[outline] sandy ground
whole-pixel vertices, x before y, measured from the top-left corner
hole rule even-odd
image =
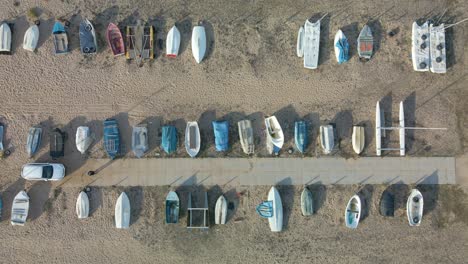
[[[352,157],[351,126],[360,122],[366,125],[367,143],[364,155],[375,156],[374,133],[375,104],[379,99],[386,113],[386,125],[398,120],[398,102],[405,101],[407,126],[448,127],[449,131],[407,132],[407,153],[411,156],[458,156],[466,152],[467,114],[466,63],[467,24],[456,26],[447,32],[448,74],[413,73],[410,56],[411,24],[415,19],[436,17],[448,8],[443,20],[449,23],[468,17],[468,3],[464,1],[325,1],[175,1],[75,1],[71,0],[25,1],[1,1],[0,18],[13,24],[13,56],[0,56],[0,73],[2,96],[0,102],[0,121],[6,125],[4,144],[13,154],[1,162],[0,183],[7,208],[17,190],[24,188],[47,201],[45,210],[40,206],[33,208],[40,211],[26,228],[12,228],[5,220],[1,224],[1,258],[23,263],[51,261],[61,263],[84,261],[99,262],[153,261],[252,262],[253,258],[261,262],[339,262],[392,262],[403,258],[403,262],[414,262],[422,258],[427,262],[460,262],[466,255],[466,196],[463,191],[441,192],[435,199],[438,205],[447,199],[457,201],[450,214],[437,206],[430,211],[421,228],[409,229],[403,215],[389,220],[376,215],[376,197],[370,214],[355,233],[345,230],[341,222],[343,207],[350,195],[359,188],[354,186],[328,187],[323,211],[310,220],[300,218],[297,204],[298,190],[288,198],[297,202],[285,205],[291,209],[287,232],[270,235],[265,221],[254,216],[253,205],[266,196],[267,188],[249,189],[250,197],[235,215],[246,220],[240,223],[213,229],[203,235],[187,233],[181,226],[166,228],[162,223],[160,204],[167,190],[144,188],[139,191],[147,199],[134,214],[137,219],[129,231],[117,231],[112,228],[112,208],[118,192],[114,188],[102,189],[102,203],[91,219],[79,224],[74,217],[73,207],[78,190],[18,182],[21,164],[34,161],[50,161],[48,132],[58,126],[68,134],[64,158],[59,160],[72,172],[79,168],[87,158],[105,158],[102,143],[102,120],[111,117],[118,118],[123,140],[122,155],[131,159],[130,142],[131,126],[145,121],[149,125],[150,147],[149,157],[165,156],[159,147],[161,125],[176,124],[180,137],[177,157],[187,157],[181,144],[186,121],[198,120],[202,131],[202,157],[243,157],[237,137],[237,121],[248,117],[253,121],[259,157],[265,156],[263,116],[275,114],[278,118],[286,135],[285,149],[293,146],[294,121],[304,119],[309,122],[312,141],[306,156],[323,156],[316,144],[318,125],[330,122],[336,125],[339,149],[333,155]],[[108,23],[115,22],[122,28],[138,18],[147,20],[157,31],[156,59],[141,67],[110,55],[103,36]],[[295,56],[297,30],[308,17],[320,17],[328,11],[329,15],[323,20],[319,70],[304,70],[301,59]],[[79,54],[78,23],[84,16],[94,23],[98,36],[99,54],[86,58]],[[50,35],[54,19],[69,19],[72,54],[62,56],[52,56],[53,44]],[[357,58],[355,41],[360,29],[368,20],[376,35],[376,54],[370,62],[362,63]],[[206,26],[209,43],[207,57],[199,66],[194,62],[190,46],[191,28],[200,21]],[[230,137],[231,149],[226,153],[215,153],[211,121],[226,118],[231,124]],[[28,13],[32,7],[38,7],[41,35],[37,52],[31,53],[22,49],[23,34],[33,20]],[[350,40],[352,57],[349,63],[339,66],[334,59],[332,38],[340,27]],[[165,35],[175,22],[182,34],[181,55],[175,60],[165,58],[163,51]],[[79,125],[89,125],[93,131],[95,140],[88,156],[81,156],[74,147],[75,130]],[[40,151],[34,158],[28,159],[25,148],[28,127],[41,124],[45,132]],[[397,145],[397,133],[391,133],[384,145]],[[459,219],[440,225],[440,217]],[[398,33],[393,38],[386,35],[390,29]],[[56,242],[61,250],[48,250]]]

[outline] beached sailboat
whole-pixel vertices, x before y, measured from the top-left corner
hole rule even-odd
[[[430,56],[430,47],[429,24],[427,21],[423,24],[420,27],[415,20],[412,27],[412,57],[413,67],[415,71],[429,71],[431,63]]]
[[[352,196],[348,203],[346,207],[345,214],[345,221],[346,227],[353,229],[357,228],[359,223],[361,212],[361,200],[359,196],[357,195],[353,195],[355,196]]]
[[[84,219],[88,217],[89,215],[89,198],[87,194],[83,191],[82,190],[78,196],[76,204],[76,212],[78,219]]]
[[[84,126],[80,126],[77,128],[76,137],[76,146],[78,150],[81,154],[84,154],[90,146],[93,140],[91,136],[91,132],[89,127]]]
[[[42,134],[42,128],[38,127],[31,127],[29,130],[27,139],[27,143],[26,147],[29,157],[31,157],[36,153],[39,148],[41,142]]]
[[[223,151],[227,151],[229,147],[229,126],[228,121],[213,121],[212,123],[214,132],[215,140],[215,145],[216,151],[222,152]]]
[[[361,59],[370,60],[373,54],[373,37],[371,29],[368,25],[365,25],[362,29],[358,37],[357,43],[358,47],[358,54]]]
[[[297,148],[299,152],[304,153],[307,148],[308,144],[308,136],[307,125],[305,121],[298,121],[296,122],[295,123],[295,132],[294,136],[296,148]]]
[[[97,50],[97,42],[96,37],[95,30],[92,24],[88,19],[85,19],[80,22],[79,31],[80,46],[80,50],[82,54],[96,54]]]
[[[304,42],[303,46],[304,52],[303,50],[304,58],[304,67],[308,69],[316,69],[318,66],[319,57],[320,35],[320,26],[322,18],[313,23],[308,20],[306,20],[304,27]]]
[[[152,26],[145,26],[140,19],[135,26],[126,26],[126,42],[127,49],[126,54],[126,58],[130,60],[135,59],[139,65],[145,60],[154,58],[154,47],[153,49],[154,41],[154,30]]]
[[[421,223],[422,218],[423,214],[424,200],[422,195],[420,191],[416,189],[413,189],[410,194],[407,201],[407,215],[410,227],[411,226],[419,226]]]
[[[11,224],[14,225],[24,226],[25,222],[26,222],[29,210],[29,199],[30,199],[28,195],[25,191],[20,191],[15,197],[12,205],[11,214]]]
[[[353,149],[356,154],[360,154],[363,150],[365,145],[365,128],[362,126],[353,126],[352,141],[352,143]]]
[[[335,36],[334,41],[334,49],[337,62],[340,64],[347,62],[349,59],[349,44],[347,39],[342,30],[338,30],[338,31]]]
[[[165,223],[168,224],[175,224],[177,223],[179,218],[180,202],[179,198],[176,192],[172,191],[170,191],[166,197],[165,206]]]
[[[53,37],[54,41],[54,50],[56,55],[65,54],[69,53],[69,46],[68,39],[65,27],[62,23],[57,21],[54,25],[52,32]]]
[[[106,119],[104,122],[104,146],[105,150],[110,158],[113,159],[117,156],[120,150],[120,134],[118,124],[116,120],[114,119]]]
[[[325,154],[329,154],[333,151],[334,147],[335,136],[334,135],[334,129],[332,125],[324,125],[320,126],[320,142],[323,150]]]
[[[39,38],[39,28],[37,25],[33,25],[29,27],[25,33],[23,43],[23,49],[34,52],[37,46]]]
[[[269,154],[273,154],[274,152],[277,156],[278,155],[284,143],[284,134],[282,129],[276,117],[275,116],[272,116],[265,118],[265,122],[267,138],[266,140],[267,150]]]
[[[134,154],[137,158],[140,158],[144,156],[144,155],[148,150],[148,136],[147,125],[145,124],[141,124],[134,127],[133,126],[132,137],[132,150]]]
[[[166,56],[170,58],[174,58],[177,57],[179,50],[181,39],[181,35],[179,31],[175,25],[169,30],[166,41]]]
[[[431,61],[430,68],[431,72],[436,73],[446,73],[446,67],[447,69],[446,60],[446,50],[445,31],[444,24],[440,24],[439,26],[435,26],[434,24],[430,24],[429,28],[430,36],[430,55]]]
[[[185,132],[185,147],[187,152],[192,158],[196,156],[198,153],[200,149],[200,141],[201,143],[200,136],[200,132],[198,124],[195,120],[191,122],[187,122],[187,124]]]
[[[119,56],[125,54],[125,48],[123,38],[121,32],[118,27],[114,24],[110,22],[107,28],[106,36],[108,44],[114,56]]]
[[[178,140],[177,135],[177,131],[175,126],[163,126],[162,129],[162,134],[161,147],[167,154],[171,154],[177,150],[177,144]]]
[[[206,35],[205,28],[202,26],[196,26],[193,28],[192,35],[191,44],[193,57],[194,57],[196,62],[199,63],[203,60],[206,52]]]
[[[130,224],[130,214],[131,210],[130,203],[129,199],[125,192],[122,192],[120,196],[118,198],[115,207],[115,222],[116,228],[121,229],[128,229]]]
[[[222,225],[226,224],[227,214],[227,201],[223,194],[217,200],[215,207],[215,224],[219,225],[222,224]]]
[[[3,22],[0,26],[0,54],[11,54],[11,44],[12,38],[11,29],[9,25],[5,22]]]
[[[242,120],[238,122],[238,124],[239,136],[242,149],[245,154],[249,155],[254,153],[254,147],[255,149],[254,141],[252,125],[250,120]]]

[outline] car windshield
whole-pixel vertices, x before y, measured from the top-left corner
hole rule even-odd
[[[43,167],[43,172],[42,177],[46,179],[51,179],[53,174],[53,167],[49,165],[47,165]]]

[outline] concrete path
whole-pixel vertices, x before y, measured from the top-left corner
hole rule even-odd
[[[59,185],[70,186],[83,186],[87,185],[100,186],[129,186],[184,185],[299,185],[319,183],[324,184],[380,184],[384,183],[425,184],[455,184],[455,158],[408,158],[386,157],[384,158],[361,158],[357,159],[329,158],[212,158],[194,159],[177,158],[167,159],[124,159],[112,161],[104,159],[100,160],[88,160],[81,168],[67,176]],[[88,170],[99,171],[94,177],[85,175]]]

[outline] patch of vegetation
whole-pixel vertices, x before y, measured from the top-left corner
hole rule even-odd
[[[40,14],[38,8],[36,7],[29,9],[27,14],[28,18],[32,20],[33,21],[37,20],[38,19]]]

